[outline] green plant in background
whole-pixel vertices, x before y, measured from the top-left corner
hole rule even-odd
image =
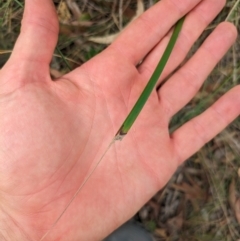
[[[147,224],[147,229],[151,232],[152,232],[156,229],[157,225],[156,222],[153,221],[149,221]]]

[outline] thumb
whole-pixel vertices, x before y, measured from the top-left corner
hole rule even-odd
[[[33,64],[40,63],[46,66],[48,66],[51,60],[53,52],[57,42],[59,28],[57,16],[52,0],[25,0],[25,6],[21,29],[20,34],[16,42],[10,61],[12,60],[23,63],[24,62],[29,62],[26,64]]]

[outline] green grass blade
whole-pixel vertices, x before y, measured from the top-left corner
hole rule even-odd
[[[17,0],[14,0],[22,9],[24,6],[22,3]]]
[[[166,65],[175,45],[184,22],[185,17],[183,17],[177,22],[172,35],[168,44],[164,52],[162,57],[159,62],[155,70],[145,88],[136,103],[127,117],[118,131],[116,135],[116,139],[120,139],[125,135],[126,135],[138,116],[149,97],[155,86]]]
[[[66,65],[67,67],[70,71],[72,70],[68,62],[65,57],[62,53],[58,46],[57,45],[56,49],[59,54]]]

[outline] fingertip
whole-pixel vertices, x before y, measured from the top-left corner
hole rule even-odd
[[[205,41],[202,46],[202,49],[211,54],[209,57],[214,58],[218,61],[223,57],[236,40],[237,36],[237,32],[236,28],[232,23],[226,22],[221,22]]]
[[[234,43],[238,35],[237,29],[235,25],[233,23],[225,21],[225,22],[220,23],[217,28],[220,31],[222,31],[222,34],[226,37],[227,37],[233,41]]]
[[[237,109],[239,116],[240,114],[240,84],[239,84],[235,86],[228,92],[232,93],[233,101],[234,104],[235,102],[238,107],[238,109]]]

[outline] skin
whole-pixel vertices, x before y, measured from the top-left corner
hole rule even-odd
[[[225,0],[163,0],[146,12],[126,29],[109,48],[82,66],[53,82],[49,74],[49,66],[58,35],[58,22],[52,2],[48,0],[26,0],[21,32],[10,58],[0,72],[0,223],[1,240],[38,241],[51,227],[81,184],[86,176],[98,161],[134,104],[154,69],[169,39],[169,30],[181,16],[188,14],[173,54],[158,84],[179,65],[196,39],[219,12],[225,4]],[[240,86],[235,87],[223,96],[210,108],[178,129],[170,137],[168,127],[171,117],[193,98],[210,72],[234,42],[237,35],[235,27],[229,23],[221,23],[213,32],[190,60],[163,85],[159,91],[155,90],[132,128],[124,139],[114,144],[90,179],[66,212],[44,240],[51,241],[69,240],[98,241],[102,239],[136,213],[141,206],[166,184],[178,166],[222,130],[240,114]],[[143,63],[136,69],[136,65],[144,58]]]

